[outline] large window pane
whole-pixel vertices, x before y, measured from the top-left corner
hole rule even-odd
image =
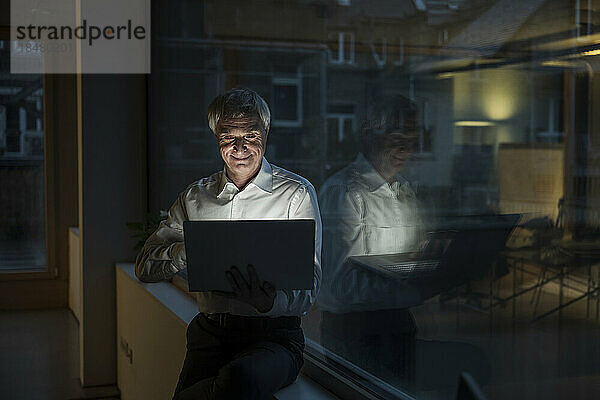
[[[0,246],[0,272],[46,270],[45,219],[44,146],[42,96],[42,80],[40,75],[10,74],[9,41],[0,41],[0,59],[5,61],[0,64]]]
[[[600,377],[598,270],[600,265],[599,168],[600,131],[599,108],[599,1],[538,1],[495,0],[432,1],[175,1],[160,3],[155,14],[151,87],[150,161],[151,211],[165,210],[188,184],[223,167],[206,120],[206,107],[216,95],[232,87],[246,86],[260,93],[272,107],[273,119],[266,152],[267,160],[308,178],[317,189],[324,226],[323,285],[318,303],[303,321],[309,351],[355,380],[389,394],[399,389],[421,398],[454,399],[461,372],[469,372],[490,399],[519,398],[561,398],[575,389],[591,394]]]

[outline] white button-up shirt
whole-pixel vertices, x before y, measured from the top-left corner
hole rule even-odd
[[[349,256],[389,254],[416,251],[421,241],[423,230],[423,224],[415,194],[406,180],[399,176],[397,180],[389,184],[380,176],[363,155],[359,154],[354,162],[332,176],[322,186],[319,193],[319,201],[323,218],[324,237],[323,246],[323,285],[319,300],[320,309],[337,313],[408,307],[420,304],[422,300],[417,289],[385,278],[347,262]]]
[[[256,316],[303,316],[315,301],[320,288],[321,278],[321,248],[322,232],[320,216],[315,189],[309,181],[302,177],[277,166],[272,165],[263,157],[260,172],[241,192],[228,178],[224,170],[195,182],[182,192],[169,210],[168,217],[147,240],[136,261],[136,274],[140,280],[152,282],[170,278],[180,270],[186,267],[183,228],[183,220],[233,220],[256,219],[315,219],[315,230],[314,282],[312,290],[277,290],[273,308],[267,313],[260,313],[247,303],[238,301],[213,292],[200,292],[196,294],[199,312],[208,313],[230,313],[235,315]],[[280,260],[282,269],[286,267],[286,260]]]

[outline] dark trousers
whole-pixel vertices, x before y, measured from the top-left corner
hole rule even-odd
[[[322,343],[324,347],[364,370],[393,385],[398,385],[407,389],[412,389],[415,381],[416,357],[416,326],[413,315],[406,309],[392,309],[339,314],[326,312],[322,313],[321,331]]]
[[[224,315],[221,321],[209,318],[203,314],[198,314],[190,323],[187,330],[187,352],[174,395],[173,400],[200,399],[269,399],[281,388],[294,382],[303,363],[304,337],[300,324],[300,319],[295,323],[292,317],[279,318],[243,317]]]

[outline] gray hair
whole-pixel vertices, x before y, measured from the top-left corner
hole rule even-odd
[[[415,132],[417,128],[418,116],[418,110],[416,102],[408,98],[401,95],[388,95],[375,100],[368,105],[366,114],[362,124],[363,135],[388,133],[393,131],[410,134]]]
[[[266,135],[269,130],[271,118],[271,114],[268,106],[266,102],[259,94],[252,90],[245,88],[234,88],[216,97],[211,103],[208,108],[208,121],[210,129],[217,135],[217,127],[221,121],[238,118],[256,118],[260,121]]]

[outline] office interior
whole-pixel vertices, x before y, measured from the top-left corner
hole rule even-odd
[[[192,182],[224,168],[205,114],[213,97],[233,87],[250,87],[266,99],[273,113],[266,153],[268,161],[308,178],[318,192],[327,179],[353,162],[360,152],[365,110],[382,98],[401,96],[416,106],[418,141],[402,173],[420,200],[424,230],[460,228],[481,216],[519,214],[522,218],[491,262],[482,263],[464,251],[464,274],[410,310],[417,327],[412,378],[409,382],[357,366],[325,343],[322,337],[323,316],[318,302],[302,320],[306,340],[305,365],[296,386],[274,396],[278,398],[308,398],[311,389],[331,398],[379,398],[460,399],[459,376],[467,371],[487,399],[596,399],[600,394],[600,120],[600,0],[323,0],[251,1],[177,0],[152,2],[151,74],[67,74],[27,75],[10,73],[10,1],[0,1],[0,342],[0,397],[20,399],[170,399],[185,353],[185,327],[197,310],[183,273],[168,282],[144,285],[134,278],[133,265],[140,245],[157,225],[178,194]],[[393,344],[380,341],[382,351]]]

